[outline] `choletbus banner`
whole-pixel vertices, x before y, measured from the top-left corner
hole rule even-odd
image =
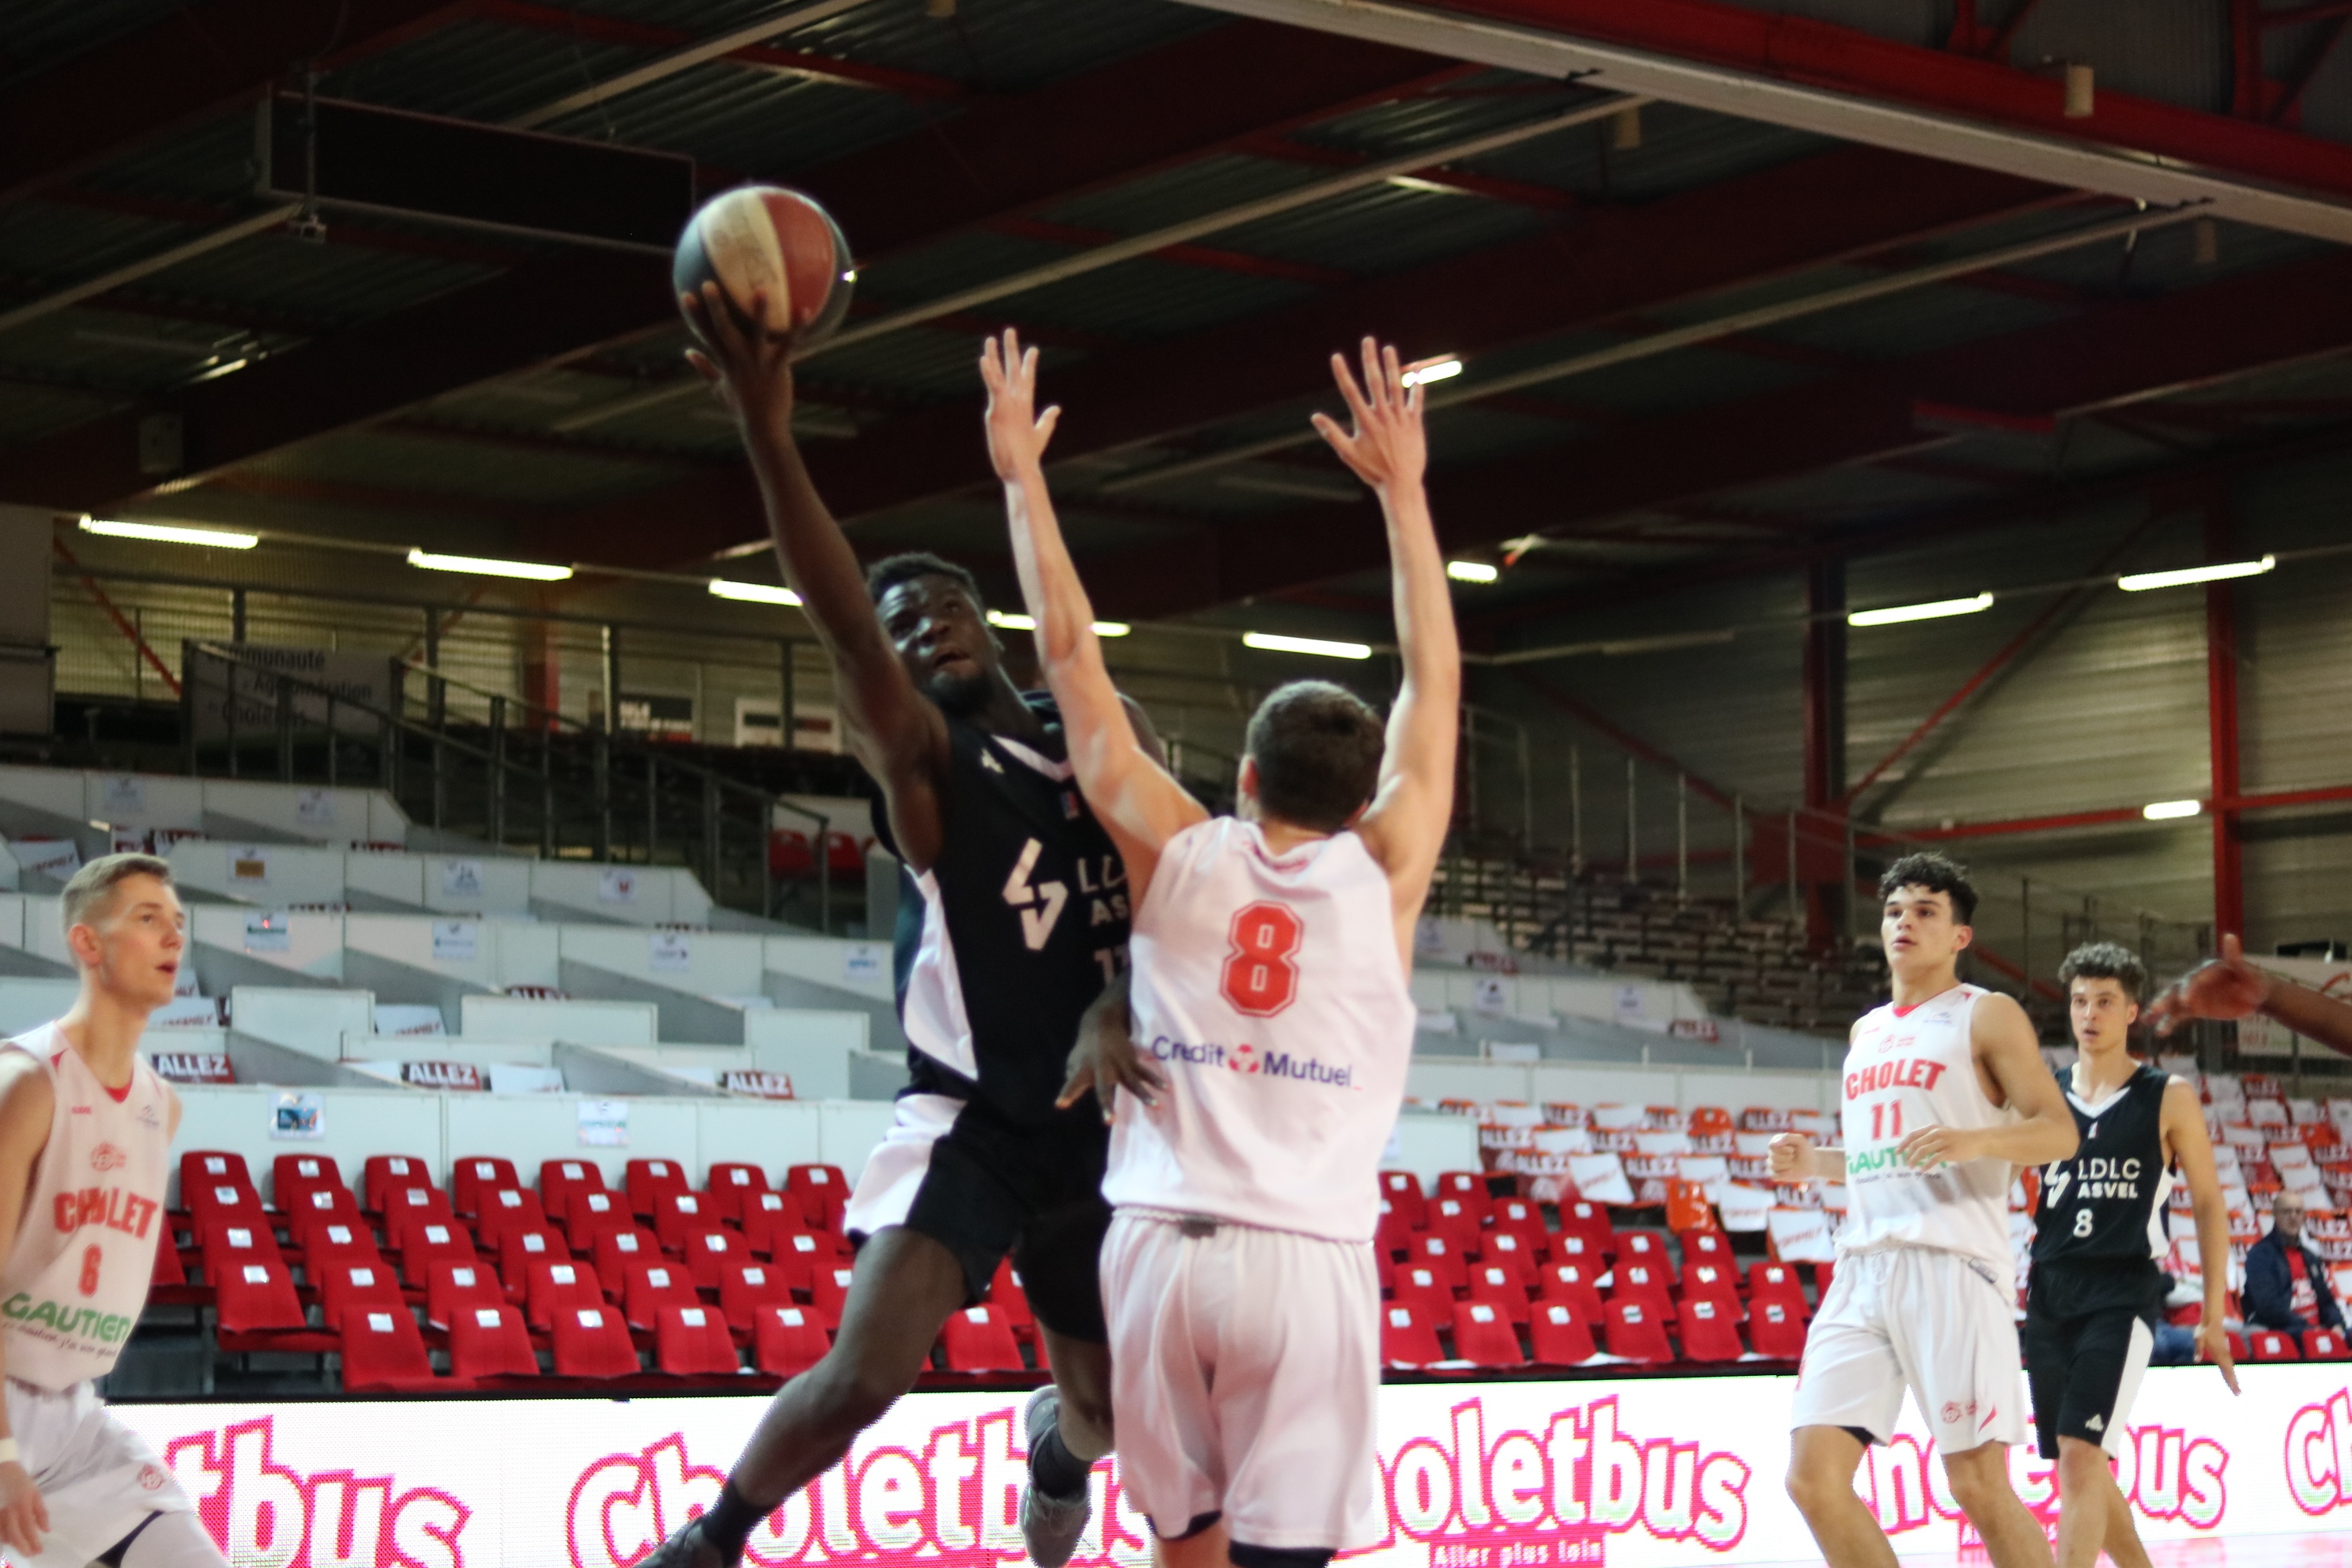
[[[118,1413],[150,1439],[198,1502],[207,1529],[238,1568],[625,1568],[712,1498],[764,1404],[757,1396],[622,1400],[121,1405]],[[1382,1391],[1379,1447],[1388,1504],[1385,1536],[1349,1559],[1371,1568],[1664,1568],[1818,1558],[1784,1488],[1790,1378],[1737,1377],[1402,1384]],[[2117,1472],[2144,1538],[2352,1531],[2352,1363],[2244,1368],[2244,1396],[2232,1399],[2211,1368],[2152,1369],[2142,1386]],[[1009,1568],[1024,1560],[1015,1511],[1024,1477],[1019,1392],[912,1394],[860,1439],[846,1460],[773,1514],[750,1544],[753,1564],[865,1563]],[[1975,1546],[1916,1413],[1906,1405],[1905,1429],[1865,1458],[1855,1485],[1905,1555]],[[1095,1520],[1075,1562],[1082,1568],[1144,1568],[1150,1531],[1108,1460],[1095,1471]],[[2019,1492],[2053,1531],[2058,1512],[2052,1469],[2025,1447],[2011,1451]]]

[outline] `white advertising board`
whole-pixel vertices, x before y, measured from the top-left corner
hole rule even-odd
[[[755,1396],[630,1399],[117,1406],[160,1449],[230,1561],[257,1568],[365,1564],[372,1568],[625,1568],[712,1498],[765,1404]],[[1379,1447],[1389,1507],[1385,1535],[1352,1560],[1383,1568],[1538,1568],[1559,1563],[1651,1568],[1818,1560],[1818,1552],[1783,1489],[1790,1378],[1739,1377],[1402,1384],[1382,1391]],[[2152,1369],[2142,1388],[2117,1478],[2147,1540],[2352,1530],[2352,1366],[2244,1368],[2244,1397],[2231,1399],[2211,1368]],[[751,1540],[750,1563],[902,1563],[1011,1568],[1024,1558],[1015,1510],[1024,1472],[1019,1419],[1024,1393],[920,1394],[899,1401],[840,1464],[775,1513]],[[1871,1450],[1855,1484],[1904,1555],[1976,1548],[1915,1413],[1891,1445]],[[1095,1471],[1095,1519],[1074,1560],[1079,1568],[1144,1568],[1149,1528],[1124,1494],[1115,1459]],[[2054,1530],[2053,1472],[2027,1446],[2011,1451],[2020,1496]]]

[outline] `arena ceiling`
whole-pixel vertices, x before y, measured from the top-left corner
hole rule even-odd
[[[1488,647],[1576,608],[2040,516],[2119,493],[2178,494],[2244,465],[2352,444],[2352,52],[2339,0],[1958,0],[1738,6],[1717,0],[18,0],[0,26],[0,500],[77,513],[248,524],[275,541],[353,540],[596,567],[772,580],[755,496],[727,420],[688,375],[661,250],[326,204],[258,192],[257,105],[317,98],[683,156],[703,195],[754,178],[802,186],[839,216],[861,264],[850,329],[801,366],[801,428],[819,484],[866,553],[926,546],[1009,577],[978,421],[978,335],[1008,321],[1045,346],[1047,392],[1066,406],[1052,470],[1075,546],[1106,614],[1161,620],[1281,603],[1304,626],[1384,613],[1378,518],[1306,431],[1331,351],[1370,331],[1461,373],[1432,385],[1436,506],[1453,555],[1501,572],[1462,591],[1466,625]],[[409,171],[461,196],[467,168]]]

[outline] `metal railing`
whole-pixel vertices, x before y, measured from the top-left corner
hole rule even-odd
[[[541,856],[690,868],[718,904],[779,919],[782,892],[771,865],[770,837],[778,814],[812,825],[816,928],[830,932],[835,922],[829,820],[824,816],[696,762],[414,662],[396,660],[388,701],[376,701],[253,659],[234,645],[192,641],[184,646],[181,716],[187,772],[379,787],[436,830]]]

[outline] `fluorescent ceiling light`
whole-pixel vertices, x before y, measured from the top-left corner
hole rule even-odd
[[[1404,371],[1402,376],[1402,384],[1409,386],[1447,379],[1459,375],[1465,370],[1461,359],[1450,357],[1425,363]]]
[[[986,617],[990,624],[1006,629],[1033,632],[1036,629],[1034,619],[1025,614],[1003,612],[992,609],[987,612]],[[1099,637],[1117,637],[1130,635],[1132,628],[1129,624],[1101,621],[1092,622],[1092,630]]]
[[[709,581],[709,591],[713,596],[734,600],[792,606],[800,605],[803,602],[800,595],[785,587],[733,580],[714,578]]]
[[[1490,563],[1467,561],[1453,561],[1446,563],[1446,575],[1456,581],[1474,584],[1492,584],[1499,578],[1499,568]]]
[[[1993,595],[1987,591],[1967,598],[1926,603],[1853,613],[1848,617],[1850,626],[1859,627],[1873,626],[1976,613],[1989,608],[1994,602]]]
[[[2259,575],[2272,571],[2275,564],[2275,557],[2267,554],[2259,560],[2216,564],[2169,571],[2124,575],[2118,579],[2117,585],[2125,591],[2134,592]]]
[[[105,536],[240,550],[255,548],[260,541],[258,535],[236,531],[132,521],[99,520],[84,516],[79,525],[82,531]]]
[[[1246,631],[1242,639],[1245,647],[1259,650],[1288,652],[1359,660],[1368,658],[1372,651],[1370,646],[1357,643],[1308,638]]]
[[[2144,807],[2143,816],[2147,820],[2158,821],[2198,816],[2201,809],[2200,802],[2194,799],[2152,803]]]
[[[412,566],[430,570],[549,582],[566,580],[574,574],[571,566],[436,553],[412,547],[406,558]]]

